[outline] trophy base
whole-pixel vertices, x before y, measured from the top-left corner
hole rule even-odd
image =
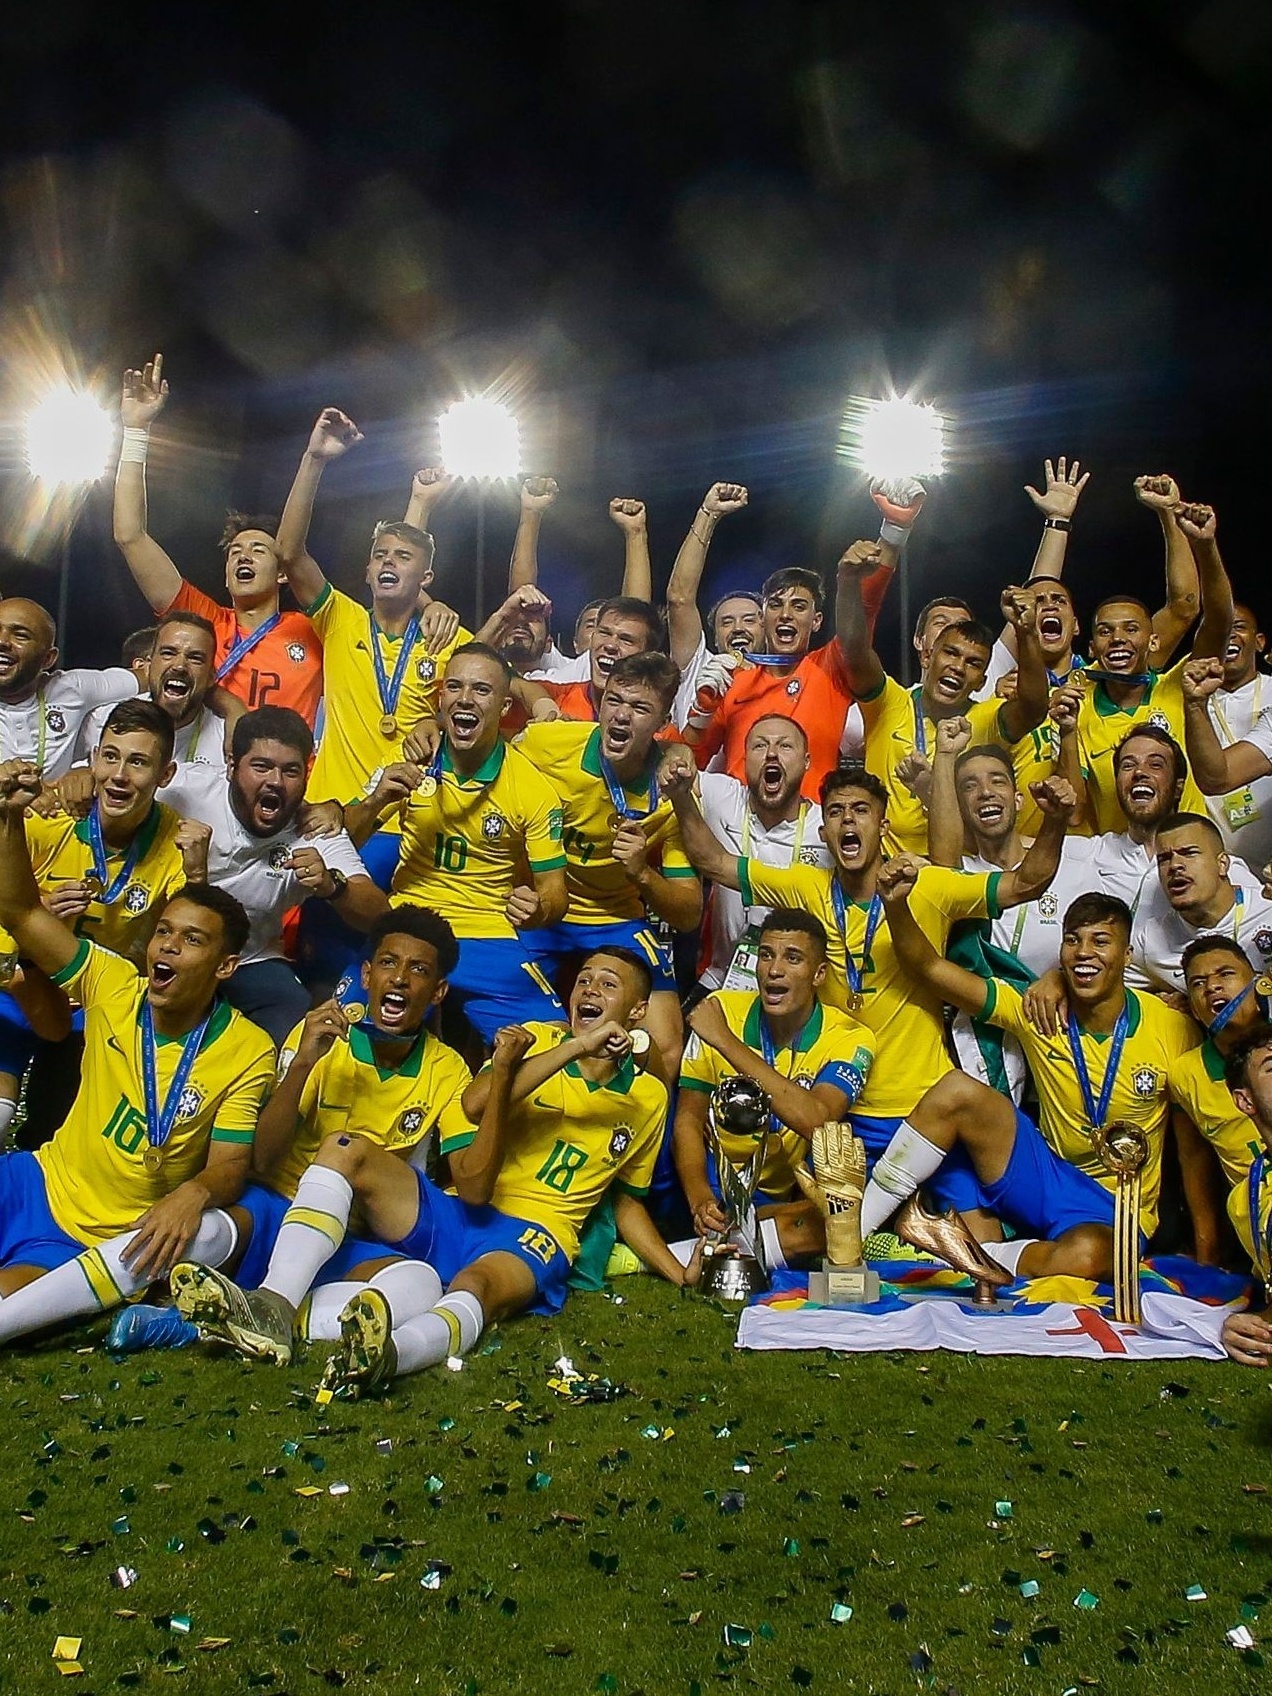
[[[699,1292],[727,1301],[745,1302],[768,1288],[769,1281],[759,1262],[754,1256],[744,1254],[728,1243],[716,1247],[708,1246],[704,1251]]]
[[[836,1307],[867,1305],[879,1301],[881,1285],[878,1273],[865,1266],[840,1266],[824,1261],[821,1270],[812,1271],[809,1276],[809,1300],[821,1306]]]

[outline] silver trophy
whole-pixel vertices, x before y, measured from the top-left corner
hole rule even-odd
[[[723,1300],[743,1302],[768,1287],[770,1281],[754,1210],[754,1195],[766,1160],[771,1119],[771,1102],[766,1092],[756,1082],[742,1075],[725,1078],[712,1093],[707,1113],[706,1138],[715,1169],[722,1204],[731,1224],[727,1232],[710,1234],[704,1244],[700,1289]],[[752,1152],[741,1167],[723,1149],[721,1133],[752,1142]]]

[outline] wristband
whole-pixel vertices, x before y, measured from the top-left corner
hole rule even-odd
[[[903,548],[909,536],[909,529],[886,519],[882,523],[878,538],[881,543],[886,543],[897,548]]]
[[[1044,521],[1044,528],[1055,530],[1068,533],[1071,529],[1071,521],[1066,518],[1048,516]]]
[[[150,430],[145,428],[125,427],[122,432],[121,448],[119,458],[121,463],[146,464]]]

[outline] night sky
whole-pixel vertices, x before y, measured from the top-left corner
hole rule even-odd
[[[835,454],[847,395],[913,388],[957,416],[954,467],[934,490],[910,555],[914,601],[951,583],[989,613],[1003,583],[1028,571],[1039,528],[1021,489],[1048,453],[1079,455],[1095,474],[1076,521],[1068,568],[1083,610],[1114,584],[1158,594],[1159,530],[1130,496],[1136,473],[1172,470],[1188,495],[1217,504],[1224,556],[1264,611],[1262,429],[1270,358],[1266,232],[1272,9],[1241,0],[1143,5],[571,4],[209,8],[45,0],[0,18],[4,586],[51,599],[60,541],[54,514],[32,514],[17,425],[23,407],[66,359],[112,396],[120,370],[161,347],[174,393],[151,450],[151,528],[197,582],[219,584],[216,541],[226,505],[277,510],[316,410],[338,403],[362,424],[368,441],[328,475],[312,543],[337,582],[359,582],[371,522],[402,511],[412,469],[431,458],[430,421],[460,392],[495,385],[512,396],[525,426],[527,468],[555,472],[565,491],[544,532],[544,580],[566,625],[582,599],[617,582],[622,541],[603,513],[609,496],[635,493],[649,502],[659,587],[703,489],[717,477],[747,482],[753,507],[718,532],[708,589],[751,583],[783,563],[832,564],[846,542],[875,529],[861,481]],[[70,658],[101,663],[146,612],[109,540],[106,484],[76,529]],[[456,497],[438,515],[439,594],[472,612],[475,505]],[[511,494],[488,497],[488,578],[500,580],[514,521]],[[881,637],[894,653],[895,602]]]

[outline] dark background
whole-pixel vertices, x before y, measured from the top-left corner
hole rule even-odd
[[[709,590],[752,582],[783,563],[831,564],[844,544],[875,526],[860,480],[835,454],[845,397],[913,386],[958,418],[955,466],[934,490],[910,559],[914,602],[953,585],[988,612],[1003,582],[1028,570],[1039,526],[1021,490],[1048,454],[1078,454],[1093,470],[1069,554],[1081,607],[1112,586],[1160,594],[1160,533],[1130,495],[1135,474],[1170,469],[1188,494],[1217,504],[1225,553],[1247,597],[1264,602],[1265,402],[1269,357],[1266,209],[1272,9],[1243,0],[1106,5],[607,4],[203,8],[45,0],[5,8],[0,31],[3,586],[54,601],[61,513],[36,510],[19,455],[21,410],[65,366],[113,394],[120,369],[161,347],[174,392],[151,449],[151,528],[197,582],[220,586],[216,540],[226,505],[277,510],[314,413],[331,402],[353,414],[368,440],[328,475],[312,542],[339,582],[359,582],[371,521],[401,512],[413,468],[435,456],[430,422],[459,393],[495,385],[524,418],[527,468],[556,472],[565,491],[544,532],[544,578],[567,624],[581,600],[616,583],[622,540],[603,514],[609,496],[635,493],[649,502],[659,588],[703,489],[717,477],[746,481],[753,506],[718,533]],[[101,663],[146,612],[109,540],[107,484],[89,502],[75,535],[70,659]],[[438,515],[439,594],[472,611],[474,501],[460,495]],[[488,500],[488,576],[501,578],[515,505],[496,490]],[[895,654],[895,601],[881,633]]]

